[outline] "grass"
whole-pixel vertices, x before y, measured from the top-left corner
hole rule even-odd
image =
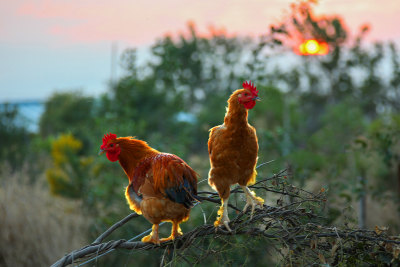
[[[52,196],[46,186],[44,177],[33,183],[29,183],[26,174],[22,171],[16,174],[12,174],[5,170],[0,175],[0,266],[49,266],[65,254],[84,245],[87,241],[85,237],[87,232],[88,218],[81,212],[80,203]]]

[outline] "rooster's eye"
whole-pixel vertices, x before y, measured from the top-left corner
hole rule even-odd
[[[110,144],[110,147],[113,147],[114,145],[115,144]]]

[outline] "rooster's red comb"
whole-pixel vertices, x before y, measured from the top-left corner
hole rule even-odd
[[[116,139],[117,137],[117,135],[116,134],[108,133],[110,134],[105,134],[102,140],[103,140],[103,145],[106,145],[107,144],[109,140]]]
[[[247,89],[251,91],[253,95],[257,96],[258,94],[258,90],[257,90],[255,85],[249,81],[250,82],[245,81],[242,85],[244,89]]]

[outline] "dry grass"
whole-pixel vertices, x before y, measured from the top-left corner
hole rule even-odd
[[[0,176],[0,266],[48,266],[68,252],[75,248],[79,247],[86,243],[85,236],[87,232],[88,219],[80,211],[80,207],[79,203],[57,198],[51,195],[43,183],[39,182],[32,184],[28,183],[23,172],[12,175],[8,174],[3,171]]]

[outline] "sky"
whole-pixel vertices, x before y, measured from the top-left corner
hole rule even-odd
[[[193,21],[200,32],[207,32],[208,27],[224,28],[230,34],[257,36],[267,32],[270,25],[279,21],[293,0],[115,0],[0,0],[0,103],[8,101],[43,100],[56,91],[81,90],[84,94],[96,96],[106,91],[111,76],[112,46],[118,56],[124,49],[136,47],[144,59],[146,49],[157,39],[167,34],[185,30],[189,21]],[[400,0],[319,0],[319,4],[316,8],[316,14],[340,14],[353,32],[367,22],[372,28],[368,37],[370,41],[378,40],[383,41],[393,40],[400,45]],[[121,69],[116,69],[116,75],[121,74]]]

